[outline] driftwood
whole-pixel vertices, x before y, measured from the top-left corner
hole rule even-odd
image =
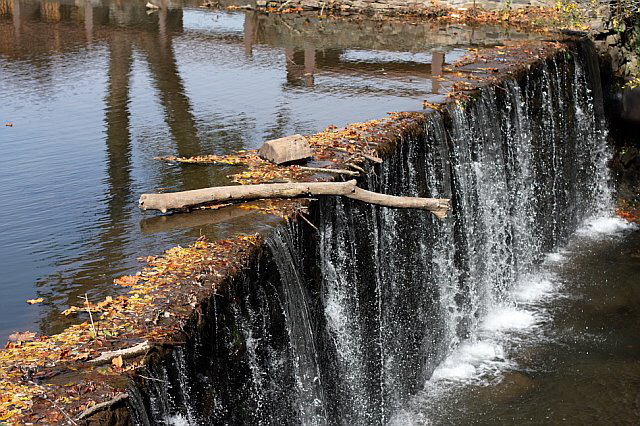
[[[360,155],[366,159],[379,164],[383,163],[383,161],[381,158],[373,156],[368,154],[361,153],[358,155]]]
[[[306,138],[301,135],[294,135],[268,141],[264,143],[258,151],[259,157],[276,164],[280,164],[303,160],[313,156],[313,152]]]
[[[120,393],[110,400],[100,403],[88,408],[84,411],[78,416],[76,418],[77,421],[83,420],[93,415],[94,414],[107,409],[116,404],[127,399],[130,396],[126,393]]]
[[[360,172],[348,170],[342,169],[334,169],[318,167],[313,167],[299,166],[300,170],[323,173],[343,175],[354,176],[360,176]]]
[[[348,166],[364,174],[367,174],[366,170],[361,167],[357,165],[352,163],[348,163]]]
[[[389,207],[398,208],[420,209],[429,211],[442,220],[447,216],[449,208],[449,199],[443,199],[397,196],[393,196],[369,191],[355,187],[354,192],[344,196],[368,203]]]
[[[113,351],[109,351],[103,352],[100,356],[86,362],[98,365],[110,363],[114,358],[116,358],[120,356],[124,359],[131,358],[145,354],[151,349],[153,345],[147,341],[145,341],[132,347],[127,348]]]
[[[373,204],[397,208],[408,208],[428,210],[441,219],[447,216],[449,205],[449,199],[443,199],[394,196],[376,193],[361,189],[356,186],[356,179],[344,182],[283,183],[214,187],[173,193],[153,194],[143,194],[140,198],[139,204],[142,209],[153,209],[165,212],[172,209],[183,209],[205,203],[244,200],[263,198],[289,198],[301,196],[319,196],[323,195],[342,196]]]

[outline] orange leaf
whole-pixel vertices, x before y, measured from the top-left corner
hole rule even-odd
[[[136,284],[139,278],[139,276],[124,276],[117,278],[114,280],[114,284],[124,286],[132,286]]]

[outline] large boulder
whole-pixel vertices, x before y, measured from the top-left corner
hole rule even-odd
[[[308,142],[304,136],[298,134],[282,138],[266,141],[258,151],[258,155],[262,158],[276,164],[281,164],[304,160],[313,156],[313,152]]]

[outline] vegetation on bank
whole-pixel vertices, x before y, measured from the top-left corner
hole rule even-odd
[[[616,209],[616,214],[626,220],[635,223],[640,224],[640,201],[622,198],[618,200],[618,205]]]
[[[491,10],[485,9],[480,5],[468,8],[455,7],[434,1],[430,7],[415,5],[385,9],[366,9],[360,10],[339,1],[325,3],[322,7],[312,8],[322,17],[344,19],[362,19],[363,15],[370,19],[384,19],[388,17],[404,17],[408,19],[422,19],[435,20],[446,23],[491,24],[545,31],[555,31],[563,29],[574,30],[587,30],[602,21],[611,21],[616,29],[620,29],[628,19],[640,14],[640,0],[556,0],[554,6],[517,6],[510,0],[503,2],[501,7]],[[295,14],[307,11],[307,6],[303,6],[297,1],[277,1],[258,2],[258,9],[271,14]],[[217,7],[218,3],[207,0],[203,3],[203,7]],[[229,10],[245,9],[247,6],[230,5],[225,8]]]

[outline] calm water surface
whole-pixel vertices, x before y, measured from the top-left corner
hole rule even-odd
[[[449,83],[431,75],[431,51],[435,48],[445,51],[447,63],[463,56],[469,46],[497,43],[526,35],[487,28],[447,27],[421,23],[338,22],[311,16],[268,16],[241,12],[209,11],[173,1],[157,12],[147,12],[144,0],[120,2],[0,0],[0,202],[0,342],[15,330],[59,331],[66,321],[58,314],[86,293],[93,301],[115,292],[113,277],[141,268],[135,258],[157,253],[176,244],[186,244],[203,233],[215,238],[228,236],[256,222],[258,214],[208,213],[181,220],[160,220],[137,209],[138,195],[160,189],[183,190],[225,183],[231,167],[181,167],[152,160],[154,156],[222,153],[259,146],[264,140],[294,133],[310,133],[334,125],[382,117],[389,111],[420,110],[422,99],[438,100]],[[43,297],[44,304],[29,306],[24,300]],[[261,218],[265,226],[276,220]]]

